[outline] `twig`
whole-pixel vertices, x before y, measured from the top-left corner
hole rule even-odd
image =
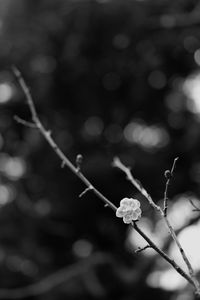
[[[119,158],[114,158],[113,165],[112,163],[113,166],[118,168],[126,174],[127,178],[136,188],[148,201],[151,206],[157,211],[159,212],[161,216],[164,220],[169,230],[171,236],[176,244],[183,259],[188,269],[190,275],[190,279],[192,280],[194,286],[195,286],[197,292],[200,296],[200,286],[194,274],[194,272],[190,262],[187,257],[181,245],[178,240],[175,232],[167,217],[167,216],[160,206],[156,205],[154,201],[141,184],[138,183],[138,182],[133,176],[129,167],[127,167],[121,162]],[[173,174],[175,166],[175,164],[178,158],[175,158],[171,171],[171,175]],[[169,184],[168,182],[166,189],[166,192]]]
[[[181,245],[178,240],[175,232],[167,217],[168,201],[168,190],[171,179],[173,176],[173,175],[178,157],[176,157],[173,162],[173,163],[170,173],[167,172],[168,170],[165,172],[165,175],[167,179],[165,187],[164,198],[164,205],[163,212],[165,221],[170,231],[170,233],[175,242],[178,247],[180,252],[187,267],[190,275],[200,292],[200,286],[194,274],[194,271],[189,260],[186,255]]]
[[[136,188],[148,201],[151,206],[155,209],[160,212],[162,211],[160,207],[157,205],[156,204],[148,193],[138,180],[137,180],[132,176],[130,167],[126,167],[120,160],[118,157],[115,157],[113,161],[112,166],[113,166],[118,168],[126,174],[127,178]]]
[[[65,155],[58,146],[54,140],[51,136],[51,132],[45,129],[38,116],[34,105],[32,97],[28,88],[19,70],[15,67],[12,68],[12,69],[26,97],[27,103],[31,112],[32,120],[36,127],[40,132],[61,160],[62,161],[62,165],[66,165],[75,175],[79,177],[84,184],[90,189],[106,204],[113,210],[116,211],[116,206],[105,197],[101,192],[97,190],[83,174],[83,173],[78,170]]]
[[[137,226],[136,222],[135,221],[132,225],[135,230],[147,241],[148,245],[152,248],[164,258],[168,263],[172,265],[175,270],[191,284],[196,288],[195,284],[194,283],[192,279],[182,268],[178,266],[174,260],[170,258],[167,254],[154,244],[152,240]],[[200,292],[196,289],[197,293],[199,293]]]
[[[79,196],[79,198],[80,198],[88,192],[92,190],[93,190],[93,186],[90,186],[86,188]],[[107,202],[105,205],[108,206]]]
[[[57,156],[61,159],[62,165],[66,165],[76,176],[80,178],[82,182],[86,185],[86,188],[81,195],[85,194],[87,191],[92,190],[97,197],[104,202],[106,206],[110,207],[116,213],[117,208],[114,204],[105,197],[101,192],[96,189],[77,167],[73,165],[69,159],[65,155],[58,146],[52,137],[51,132],[45,129],[38,116],[36,111],[32,97],[28,88],[19,70],[15,67],[13,67],[13,71],[18,80],[19,83],[25,95],[31,114],[33,123],[35,124],[37,128],[49,144],[52,149],[56,152]],[[195,287],[196,293],[200,295],[200,293],[196,283],[194,279],[190,276],[180,267],[175,263],[173,259],[172,259],[150,240],[142,230],[137,226],[136,222],[132,223],[132,225],[135,230],[144,238],[150,247],[151,247],[159,254],[170,264],[175,268],[178,273],[183,277],[191,284]],[[150,204],[152,206],[163,214],[162,210],[159,206],[155,204],[151,197],[143,187],[132,176],[129,168],[125,167],[120,161],[119,159],[115,159],[115,166],[120,167],[126,173],[128,178],[145,197],[146,197]]]
[[[173,164],[171,170],[172,171],[166,170],[165,172],[166,182],[164,194],[164,209],[163,207],[164,216],[167,216],[168,202],[168,190],[170,183],[171,179],[172,179],[176,163],[178,159],[178,157],[174,159]]]
[[[135,251],[135,253],[139,253],[149,248],[151,248],[151,246],[149,245],[147,245],[143,247],[138,247]]]
[[[27,127],[33,128],[37,128],[35,124],[27,121],[23,119],[16,115],[14,116],[14,120],[18,122],[18,123],[23,125]]]

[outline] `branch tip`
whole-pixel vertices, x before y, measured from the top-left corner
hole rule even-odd
[[[16,115],[12,118],[16,121],[16,122],[23,125],[27,127],[33,128],[37,128],[36,124],[25,120]]]
[[[91,186],[87,187],[79,196],[79,198],[80,198],[86,194],[88,192],[92,190],[93,190],[95,189]]]

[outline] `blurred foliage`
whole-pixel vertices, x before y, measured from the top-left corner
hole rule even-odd
[[[68,169],[61,169],[59,160],[37,131],[17,124],[12,118],[16,114],[29,121],[30,114],[23,95],[10,69],[13,64],[18,66],[31,89],[38,112],[46,127],[52,130],[55,141],[73,162],[79,152],[84,156],[83,172],[116,206],[124,196],[136,196],[143,200],[120,172],[111,167],[112,158],[116,155],[133,168],[135,176],[141,180],[156,202],[162,199],[165,185],[164,170],[170,167],[175,157],[180,157],[176,171],[176,175],[170,187],[170,197],[185,193],[191,193],[199,198],[200,146],[199,113],[183,88],[188,76],[199,73],[200,57],[199,2],[190,0],[172,1],[164,0],[160,1],[86,0],[81,1],[69,0],[0,0],[0,129],[0,229],[0,268],[1,280],[0,287],[5,288],[21,287],[38,281],[61,268],[76,264],[97,252],[110,257],[102,263],[95,264],[86,271],[44,295],[33,297],[39,299],[96,299],[179,299],[169,292],[147,287],[146,280],[155,260],[136,255],[127,246],[127,227],[114,217],[111,211],[105,208],[94,195],[88,193],[82,198],[77,197],[85,188]],[[143,208],[145,217],[156,218],[144,202]]]

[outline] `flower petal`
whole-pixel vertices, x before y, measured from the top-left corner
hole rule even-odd
[[[133,220],[135,221],[139,219],[140,217],[140,215],[136,214],[138,213],[133,212],[132,219]]]
[[[141,211],[142,212],[140,208],[138,208],[133,211],[139,215],[141,215]]]
[[[133,218],[132,217],[134,216],[130,215],[125,215],[123,218],[124,223],[129,224],[132,222]]]
[[[131,199],[127,198],[123,198],[120,202],[120,206],[124,205],[125,206],[129,205],[129,200]]]
[[[135,209],[140,207],[140,202],[136,199],[132,199],[131,207]]]
[[[116,214],[116,216],[119,217],[123,217],[126,213],[126,212],[121,206],[117,209]]]

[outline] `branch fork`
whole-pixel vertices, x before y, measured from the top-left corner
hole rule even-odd
[[[164,207],[163,209],[155,203],[149,194],[143,186],[132,176],[130,168],[125,166],[119,159],[120,158],[115,158],[113,162],[113,166],[118,168],[126,174],[127,178],[146,199],[149,203],[156,211],[160,213],[162,218],[164,218],[166,224],[169,230],[172,237],[177,245],[182,256],[187,266],[189,271],[189,275],[172,259],[151,240],[143,231],[139,226],[138,228],[137,222],[132,222],[131,226],[146,240],[147,246],[143,248],[139,248],[137,252],[140,252],[150,247],[152,248],[161,256],[183,277],[194,287],[197,295],[200,296],[200,289],[199,284],[194,275],[194,272],[191,265],[180,244],[177,239],[176,235],[172,227],[167,218],[168,196],[167,197],[168,188],[170,181],[171,177],[167,179],[164,196]],[[88,191],[92,191],[100,200],[104,202],[104,206],[109,207],[116,213],[117,207],[94,186],[86,177],[81,171],[82,156],[77,156],[76,161],[76,165],[73,164],[62,151],[51,136],[51,131],[45,129],[45,128],[37,114],[35,106],[29,89],[19,70],[15,67],[12,68],[14,75],[15,75],[24,94],[31,113],[32,122],[28,122],[18,117],[15,117],[16,121],[21,124],[29,127],[38,129],[44,138],[60,159],[62,167],[66,166],[84,183],[86,187],[84,191],[78,196],[81,197],[87,193]],[[179,158],[175,158],[172,168],[170,172],[172,176],[174,171],[176,160]]]

